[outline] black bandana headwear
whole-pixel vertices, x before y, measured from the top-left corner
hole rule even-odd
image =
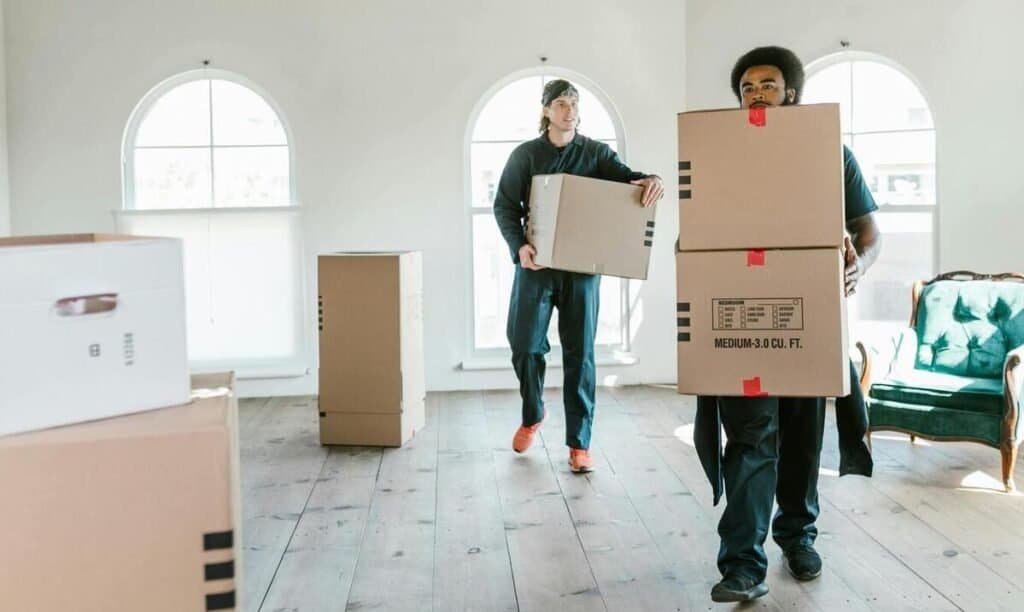
[[[569,81],[562,79],[556,79],[545,84],[542,96],[542,106],[548,106],[556,99],[563,96],[567,96],[580,97],[577,90]]]

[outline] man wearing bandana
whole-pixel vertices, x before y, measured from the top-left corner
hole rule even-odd
[[[593,462],[589,454],[595,400],[596,380],[594,349],[598,318],[600,276],[545,268],[534,263],[535,250],[527,241],[525,230],[531,182],[533,175],[561,173],[643,185],[642,203],[650,206],[664,194],[660,177],[632,171],[607,144],[593,140],[579,133],[578,90],[566,80],[558,79],[547,83],[543,90],[539,137],[519,145],[510,155],[499,182],[494,204],[494,215],[516,267],[507,323],[507,335],[512,351],[512,362],[519,382],[522,401],[522,424],[514,434],[513,449],[521,454],[529,448],[546,415],[543,400],[546,355],[550,350],[547,333],[553,309],[559,311],[559,332],[563,356],[566,435],[571,470],[576,473],[593,471]]]

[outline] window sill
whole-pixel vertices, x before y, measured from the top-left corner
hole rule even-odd
[[[481,371],[512,370],[510,353],[503,355],[488,355],[471,357],[462,362],[459,367],[464,371]],[[631,353],[622,351],[599,351],[595,358],[596,365],[601,367],[616,366],[632,366],[638,363],[637,357]],[[562,368],[561,354],[551,354],[547,360],[547,367],[552,368]]]
[[[309,369],[305,364],[294,361],[283,361],[270,363],[247,365],[243,364],[217,363],[207,362],[190,364],[190,370],[192,374],[212,373],[230,371],[234,371],[237,379],[242,380],[257,380],[299,378],[309,375]]]
[[[298,204],[290,205],[256,206],[230,206],[183,208],[126,208],[113,211],[115,216],[172,216],[176,215],[193,216],[202,214],[213,215],[247,214],[258,213],[299,213],[303,209]]]

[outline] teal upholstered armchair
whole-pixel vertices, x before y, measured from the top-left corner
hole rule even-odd
[[[868,348],[857,342],[864,361],[861,380],[869,411],[869,431],[899,431],[937,441],[973,441],[998,449],[1002,456],[1002,478],[1007,491],[1014,490],[1013,473],[1022,431],[1021,407],[1024,376],[1024,274],[981,275],[969,272],[953,272],[914,285],[911,324],[887,348]]]

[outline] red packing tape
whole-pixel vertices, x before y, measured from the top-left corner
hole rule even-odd
[[[747,267],[762,267],[766,265],[766,258],[765,251],[761,249],[755,250],[747,250]]]
[[[766,107],[755,107],[749,109],[748,118],[750,124],[756,127],[762,127],[766,126]]]
[[[753,377],[755,378],[743,380],[743,395],[747,397],[759,397],[766,396],[769,394],[761,389],[761,381],[760,377]]]

